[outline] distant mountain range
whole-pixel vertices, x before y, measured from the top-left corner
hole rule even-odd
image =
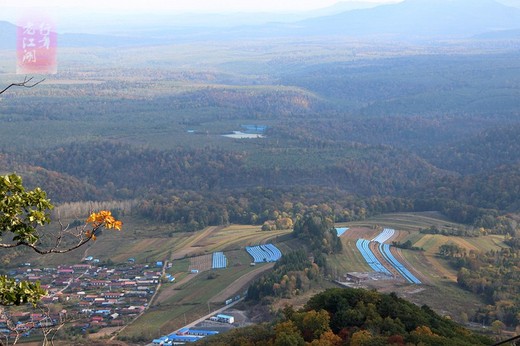
[[[493,31],[480,34],[474,36],[475,39],[492,40],[503,40],[520,39],[520,29],[515,29],[511,30],[507,30]]]
[[[12,49],[17,46],[16,45],[16,26],[10,23],[4,21],[0,21],[0,49]]]
[[[491,31],[518,29],[520,25],[520,9],[506,6],[493,0],[407,0],[397,4],[379,6],[372,9],[350,11],[336,15],[307,20],[300,23],[302,31],[309,34],[322,35],[340,35],[353,36],[380,35],[411,38],[418,37],[468,37]]]
[[[320,9],[305,11],[283,12],[225,12],[221,13],[199,12],[188,12],[184,13],[174,12],[156,12],[148,11],[136,13],[117,13],[100,10],[81,11],[74,9],[60,9],[52,14],[54,19],[58,24],[60,32],[78,32],[90,34],[118,34],[122,32],[128,34],[160,28],[199,27],[225,28],[252,25],[258,26],[270,23],[290,23],[312,18],[337,14],[357,9],[366,9],[375,7],[385,3],[374,1],[370,2],[362,1],[342,1],[330,6]],[[18,18],[18,11],[8,7],[1,10],[0,20],[9,21],[13,18]],[[403,0],[389,0],[396,2]]]
[[[289,23],[285,22],[231,27],[188,26],[160,25],[140,27],[136,25],[125,31],[123,27],[119,28],[120,35],[74,34],[63,34],[59,36],[59,46],[64,47],[113,46],[118,47],[123,46],[156,45],[186,42],[229,40],[241,40],[251,38],[333,36],[337,37],[342,36],[359,38],[370,37],[398,39],[445,38],[483,38],[488,39],[519,38],[520,26],[520,8],[507,6],[494,0],[405,0],[404,2],[360,9],[361,3],[341,3],[325,10],[321,13],[337,13]],[[14,49],[15,43],[16,27],[12,24],[0,21],[0,49]],[[500,0],[514,6],[519,0]],[[339,9],[358,8],[338,13]]]
[[[520,0],[499,0],[498,2],[507,6],[515,7],[520,8]]]
[[[58,34],[58,47],[116,47],[128,46],[151,45],[158,45],[164,42],[159,38],[155,38],[148,35],[142,34],[142,36],[137,34],[127,35],[106,35],[94,34],[74,33]],[[16,25],[4,21],[0,21],[0,49],[15,50],[16,48],[16,41],[17,29]]]

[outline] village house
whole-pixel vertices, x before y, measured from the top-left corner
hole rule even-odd
[[[73,269],[70,267],[61,267],[63,268],[58,268],[57,273],[58,275],[67,274],[74,274],[74,269]]]
[[[160,273],[141,264],[135,264],[113,268],[97,267],[90,262],[68,266],[60,266],[56,268],[33,268],[21,267],[10,271],[21,280],[39,281],[42,287],[48,291],[48,296],[43,297],[42,302],[50,304],[60,301],[67,310],[68,314],[76,316],[83,320],[76,323],[79,327],[87,329],[91,327],[116,326],[124,325],[126,318],[138,315],[149,302],[151,295],[159,281]],[[30,315],[21,313],[17,320],[21,322],[20,331],[44,325],[53,325],[61,317],[57,316],[49,318],[39,314]]]

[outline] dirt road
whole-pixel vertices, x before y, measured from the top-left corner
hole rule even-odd
[[[198,243],[211,235],[211,233],[217,230],[222,228],[224,226],[210,226],[203,230],[204,231],[199,232],[192,237],[190,237],[186,243],[182,245],[182,249],[178,251],[174,251],[170,259],[172,260],[181,259],[190,254],[195,253],[201,249],[198,247]]]
[[[247,285],[258,277],[266,271],[272,269],[275,263],[268,263],[244,275],[236,280],[224,290],[212,298],[210,302],[214,302],[219,303],[223,302],[230,297],[243,290]]]

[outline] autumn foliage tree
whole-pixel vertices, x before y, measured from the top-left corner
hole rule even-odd
[[[489,338],[473,333],[449,319],[438,315],[427,306],[419,307],[399,297],[394,293],[388,295],[363,289],[341,288],[332,288],[311,297],[302,309],[296,311],[292,306],[285,306],[280,312],[277,320],[250,328],[239,328],[229,333],[224,333],[198,341],[202,345],[221,345],[225,346],[244,345],[258,346],[271,345],[310,345],[331,346],[348,345],[352,346],[399,345],[453,345],[464,346],[489,345],[493,343]]]

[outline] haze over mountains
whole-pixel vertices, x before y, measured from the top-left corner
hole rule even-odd
[[[520,28],[520,9],[509,7],[492,0],[407,0],[401,3],[381,6],[372,9],[351,11],[336,15],[303,21],[302,29],[317,34],[337,35],[339,34],[356,36],[363,35],[383,35],[409,37],[468,37],[486,32]]]
[[[376,0],[371,2],[361,1],[345,1],[339,2],[334,5],[314,10],[304,11],[295,11],[271,12],[267,11],[257,12],[246,12],[240,11],[236,12],[224,11],[215,12],[207,11],[188,11],[184,12],[174,11],[158,11],[151,8],[145,11],[137,12],[129,12],[122,9],[118,12],[110,11],[104,9],[79,11],[74,8],[49,10],[49,14],[58,25],[60,33],[66,33],[77,32],[93,34],[111,34],[124,32],[126,33],[160,28],[185,27],[234,27],[244,25],[260,25],[270,23],[289,23],[317,17],[337,14],[351,10],[372,8],[385,3],[396,3],[401,0],[392,0],[380,1]],[[20,10],[7,7],[0,14],[0,21],[4,20],[13,23],[19,18]]]
[[[60,47],[87,46],[109,46],[154,45],[211,40],[226,40],[256,38],[330,36],[357,38],[369,37],[380,39],[388,38],[393,39],[470,38],[519,38],[520,20],[520,0],[433,0],[406,0],[395,4],[379,5],[375,3],[353,2],[342,2],[334,6],[310,13],[281,14],[255,13],[243,14],[204,14],[136,16],[117,16],[113,18],[106,14],[92,19],[92,23],[101,23],[90,27],[97,27],[98,31],[104,28],[107,32],[94,34],[86,29],[80,34],[60,34]],[[14,48],[15,25],[5,22],[0,22],[0,48]]]

